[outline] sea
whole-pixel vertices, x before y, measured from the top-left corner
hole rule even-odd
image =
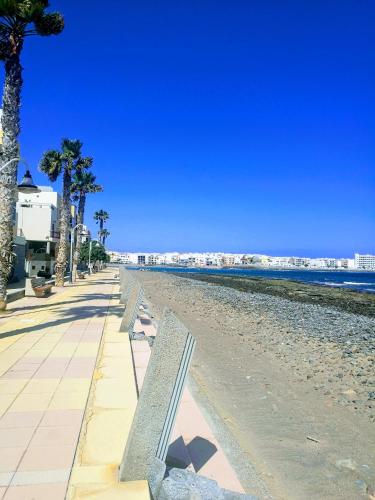
[[[140,267],[136,266],[128,266],[129,269],[149,270],[159,272],[167,272],[190,273],[215,274],[222,275],[262,277],[272,279],[279,279],[299,281],[304,283],[320,285],[331,287],[338,287],[370,293],[375,293],[375,272],[353,271],[332,271],[287,269],[283,270],[279,269],[250,269],[228,268],[223,269],[217,268],[202,268],[159,266],[144,266]]]

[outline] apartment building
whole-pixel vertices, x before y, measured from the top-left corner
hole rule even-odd
[[[370,270],[375,270],[375,255],[355,253],[355,266],[357,269]]]
[[[44,186],[39,186],[40,192],[31,194],[19,193],[18,200],[16,206],[16,226],[17,236],[25,238],[27,242],[25,271],[30,276],[35,276],[39,273],[48,276],[53,273],[58,242],[60,236],[58,224],[61,199],[59,194],[50,187]]]

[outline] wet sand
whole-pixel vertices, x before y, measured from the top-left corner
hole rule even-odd
[[[146,297],[151,304],[155,316],[160,317],[163,307],[171,307],[197,338],[197,346],[192,365],[191,373],[202,396],[231,436],[247,461],[254,467],[257,477],[235,462],[242,483],[248,492],[266,498],[267,494],[258,485],[264,483],[271,497],[281,499],[346,499],[375,498],[375,400],[374,345],[375,320],[372,316],[372,299],[366,304],[366,294],[360,294],[359,306],[366,315],[352,314],[352,304],[341,306],[338,299],[330,299],[326,288],[313,286],[313,298],[309,299],[303,284],[288,282],[288,298],[270,283],[259,284],[252,278],[253,283],[213,283],[217,277],[199,275],[199,280],[164,273],[136,272],[137,277],[144,285]],[[329,305],[318,305],[317,296],[322,295]],[[266,288],[272,289],[272,293],[265,293]]]

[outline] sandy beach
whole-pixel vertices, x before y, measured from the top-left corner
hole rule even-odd
[[[375,379],[374,358],[375,320],[373,316],[374,298],[367,295],[290,282],[238,278],[192,275],[188,278],[170,274],[138,271],[136,275],[143,285],[154,317],[159,318],[164,307],[173,309],[198,340],[190,374],[207,409],[233,439],[233,453],[229,455],[246,490],[263,498],[292,499],[342,499],[375,498]]]

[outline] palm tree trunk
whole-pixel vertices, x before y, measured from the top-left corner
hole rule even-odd
[[[102,235],[104,224],[104,223],[103,219],[100,219],[100,223],[99,238],[100,243],[102,243],[103,236]]]
[[[80,255],[82,240],[81,233],[82,227],[77,228],[77,235],[73,259],[73,269],[72,276],[74,282],[76,279],[77,267],[80,259]],[[84,193],[80,194],[78,209],[77,218],[77,224],[84,224],[84,217],[85,205],[86,197]]]
[[[9,274],[11,270],[13,260],[12,255],[13,234],[15,223],[15,209],[17,190],[17,168],[18,162],[14,161],[7,166],[0,174],[0,309],[6,309],[6,291]],[[0,167],[15,158],[19,157],[19,152],[18,137],[20,130],[20,99],[22,84],[22,68],[18,54],[14,54],[6,61],[5,68],[5,80],[3,92],[3,110],[1,122],[3,133],[3,148],[0,161]]]
[[[63,196],[59,222],[60,238],[58,252],[56,261],[55,282],[56,286],[64,286],[64,277],[66,269],[68,250],[69,220],[70,222],[70,197],[71,175],[68,168],[64,168],[63,187]]]

